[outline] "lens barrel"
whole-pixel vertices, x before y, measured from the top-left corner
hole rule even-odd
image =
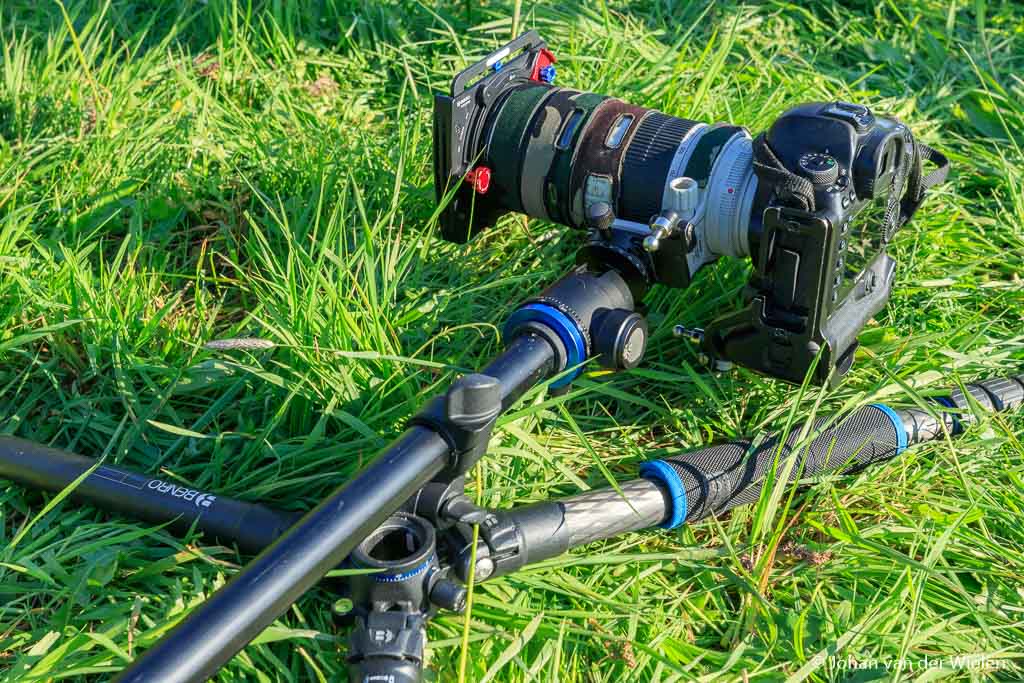
[[[757,180],[752,171],[749,134],[742,128],[725,124],[710,125],[669,115],[602,95],[531,82],[514,84],[495,104],[488,118],[481,139],[483,158],[492,172],[490,199],[505,209],[578,228],[585,227],[588,207],[602,201],[613,207],[617,219],[645,225],[670,204],[672,180],[684,176],[695,179],[703,196],[692,222],[709,231],[702,244],[711,255],[749,256],[748,233],[752,218],[764,207],[756,200]]]
[[[620,199],[620,211],[623,218],[645,223],[662,210],[665,185],[677,150],[688,134],[701,124],[696,121],[670,116],[654,110],[647,110],[625,152],[622,167],[622,191]]]

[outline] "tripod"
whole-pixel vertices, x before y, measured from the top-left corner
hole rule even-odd
[[[196,529],[258,556],[122,674],[121,681],[197,681],[206,679],[321,578],[340,565],[356,569],[344,587],[353,607],[341,617],[352,626],[348,656],[352,680],[367,683],[420,681],[428,619],[440,609],[460,611],[466,606],[465,582],[489,580],[594,541],[649,527],[675,528],[759,499],[763,488],[781,475],[789,481],[854,470],[897,456],[911,444],[961,432],[977,412],[1006,410],[1024,403],[1024,377],[987,380],[952,390],[931,409],[897,409],[875,403],[841,418],[819,418],[811,424],[758,441],[740,440],[642,464],[636,480],[566,498],[502,511],[480,509],[464,494],[464,476],[484,453],[497,417],[531,386],[548,379],[555,390],[568,385],[592,357],[610,368],[630,368],[642,359],[647,337],[646,322],[634,309],[636,286],[613,271],[595,272],[579,267],[513,313],[505,330],[507,349],[482,371],[462,377],[411,419],[408,429],[364,470],[303,517],[178,485],[15,438],[0,438],[0,476],[33,488],[56,491],[78,482],[71,497],[97,507],[179,530]]]

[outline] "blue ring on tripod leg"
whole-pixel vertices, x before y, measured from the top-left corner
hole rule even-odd
[[[645,478],[655,480],[663,484],[667,488],[672,500],[672,508],[667,519],[659,527],[667,529],[673,529],[683,524],[688,512],[688,502],[686,492],[682,481],[675,469],[665,461],[657,460],[643,463],[640,468],[640,475]]]
[[[949,416],[952,422],[952,435],[958,435],[964,431],[961,422],[960,417],[956,412],[943,413]],[[940,405],[953,410],[958,410],[957,406],[951,397],[944,397],[940,396],[934,398],[934,401]]]
[[[586,344],[582,333],[577,324],[555,307],[541,303],[529,303],[516,310],[510,317],[505,325],[504,336],[507,340],[512,338],[520,327],[528,323],[537,323],[542,324],[553,330],[565,345],[566,353],[566,368],[576,367],[575,371],[551,384],[551,388],[557,388],[567,385],[582,373],[582,363],[587,359]]]
[[[907,435],[902,421],[894,410],[885,404],[877,403],[868,404],[881,411],[891,421],[897,436],[897,443],[896,454],[898,455],[904,451],[907,447]]]

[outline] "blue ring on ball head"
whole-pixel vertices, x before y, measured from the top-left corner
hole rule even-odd
[[[507,321],[504,336],[508,340],[514,337],[520,327],[528,323],[537,323],[542,324],[553,330],[565,346],[567,360],[565,368],[576,368],[573,372],[552,383],[550,388],[558,388],[569,384],[582,373],[582,364],[587,358],[586,344],[582,332],[574,321],[555,307],[542,303],[529,303],[516,310]]]
[[[897,413],[890,407],[884,404],[878,403],[873,403],[868,405],[881,411],[890,420],[897,435],[897,443],[896,454],[898,455],[904,451],[907,447],[907,435],[903,424]]]

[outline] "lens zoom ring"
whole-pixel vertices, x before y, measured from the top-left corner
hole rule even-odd
[[[645,223],[661,210],[665,184],[672,160],[680,143],[689,131],[700,122],[670,116],[653,110],[641,122],[624,155],[621,177],[622,187],[619,204],[619,217]]]

